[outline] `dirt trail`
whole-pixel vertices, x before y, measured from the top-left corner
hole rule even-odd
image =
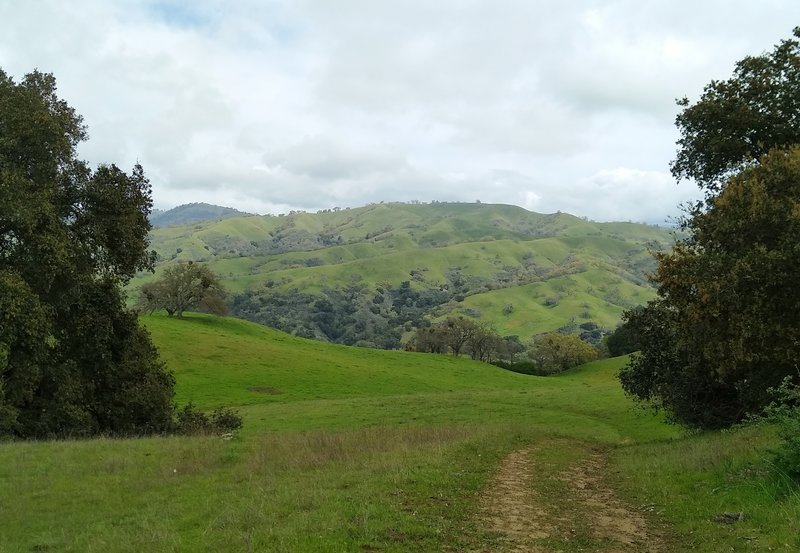
[[[528,548],[532,542],[549,537],[553,529],[548,522],[548,513],[537,499],[535,491],[532,486],[532,466],[528,450],[520,450],[512,453],[503,460],[496,475],[481,500],[482,521],[487,529],[502,536],[505,543],[512,546],[508,551],[518,552],[540,550]]]
[[[580,551],[610,553],[636,552],[647,553],[664,553],[665,549],[661,539],[648,525],[643,514],[625,504],[605,482],[604,475],[607,468],[606,455],[600,451],[591,451],[576,462],[564,465],[537,462],[538,448],[515,450],[503,460],[481,499],[481,507],[478,521],[483,530],[498,538],[495,543],[480,550],[484,552],[525,553],[576,552]]]

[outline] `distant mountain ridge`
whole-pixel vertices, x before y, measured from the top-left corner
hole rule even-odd
[[[226,218],[252,215],[232,208],[197,202],[182,205],[166,211],[155,209],[151,211],[150,222],[154,228],[177,226],[201,222],[221,220]]]

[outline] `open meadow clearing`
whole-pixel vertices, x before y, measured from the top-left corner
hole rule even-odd
[[[754,427],[692,436],[635,407],[622,393],[616,375],[625,359],[597,361],[555,377],[533,377],[450,356],[358,349],[300,339],[243,321],[190,314],[183,321],[155,315],[143,319],[176,378],[179,403],[191,401],[204,410],[229,405],[242,413],[245,427],[229,440],[218,436],[4,443],[0,449],[0,551],[588,551],[791,551],[800,547],[800,497],[796,488],[774,472],[769,462],[770,428]],[[724,513],[743,513],[740,520],[727,520]]]

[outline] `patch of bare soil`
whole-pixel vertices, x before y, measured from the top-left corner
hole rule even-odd
[[[578,463],[552,474],[553,466],[536,466],[536,448],[514,451],[501,462],[497,472],[481,498],[478,522],[483,529],[499,537],[498,543],[482,552],[533,553],[584,551],[608,553],[661,553],[665,551],[662,541],[649,527],[642,513],[625,504],[605,481],[604,476],[607,466],[604,452],[595,451]],[[546,492],[548,482],[560,482],[557,495]]]
[[[613,489],[603,482],[603,477],[607,469],[607,459],[603,453],[594,451],[586,461],[570,468],[562,475],[571,492],[586,508],[581,510],[586,514],[588,527],[595,538],[599,538],[609,545],[603,551],[610,553],[640,552],[645,553],[660,553],[664,550],[661,539],[650,530],[643,514],[633,509],[619,499]]]
[[[515,546],[511,551],[535,551],[535,549],[516,549],[516,547],[532,540],[547,538],[552,530],[551,526],[547,523],[547,513],[536,499],[536,495],[532,485],[532,464],[530,458],[530,451],[525,449],[514,452],[505,458],[481,502],[482,518],[488,529],[505,537],[510,544]]]
[[[537,499],[532,483],[533,479],[533,464],[531,460],[531,451],[526,449],[513,452],[504,459],[481,500],[481,521],[486,529],[501,536],[507,551],[518,553],[544,551],[535,548],[534,541],[549,537],[554,528],[548,523],[548,514]]]

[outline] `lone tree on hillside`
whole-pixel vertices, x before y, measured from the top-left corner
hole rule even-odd
[[[542,374],[553,374],[561,372],[596,359],[600,356],[597,349],[577,336],[573,335],[567,335],[553,332],[540,335],[535,338],[533,349],[529,355],[537,364]]]
[[[98,433],[135,434],[165,431],[172,425],[174,380],[160,361],[147,333],[139,324],[136,315],[126,309],[121,288],[137,271],[152,267],[153,255],[147,250],[148,216],[152,207],[150,184],[138,164],[129,175],[113,165],[102,165],[94,171],[76,156],[76,146],[87,137],[82,118],[57,95],[54,76],[34,71],[17,83],[0,69],[0,436],[35,437],[87,435]]]
[[[226,293],[218,278],[207,266],[192,262],[174,264],[167,268],[159,280],[143,285],[140,290],[140,305],[143,309],[151,311],[165,309],[170,317],[175,315],[180,319],[185,311],[194,309],[219,315],[225,315],[228,311],[225,302]]]
[[[681,225],[690,235],[677,243],[671,251],[657,255],[659,266],[653,277],[659,296],[642,310],[627,313],[628,324],[641,340],[641,351],[620,374],[623,387],[632,396],[665,409],[673,420],[695,427],[720,428],[739,421],[748,412],[759,410],[768,402],[767,389],[778,386],[787,375],[798,379],[797,360],[800,355],[800,250],[797,243],[800,230],[800,124],[800,41],[789,40],[781,42],[771,54],[742,59],[730,81],[710,83],[699,103],[686,107],[676,120],[682,133],[673,172],[677,177],[692,176],[707,193],[706,199],[689,210]],[[800,38],[800,29],[794,29],[795,38]]]

